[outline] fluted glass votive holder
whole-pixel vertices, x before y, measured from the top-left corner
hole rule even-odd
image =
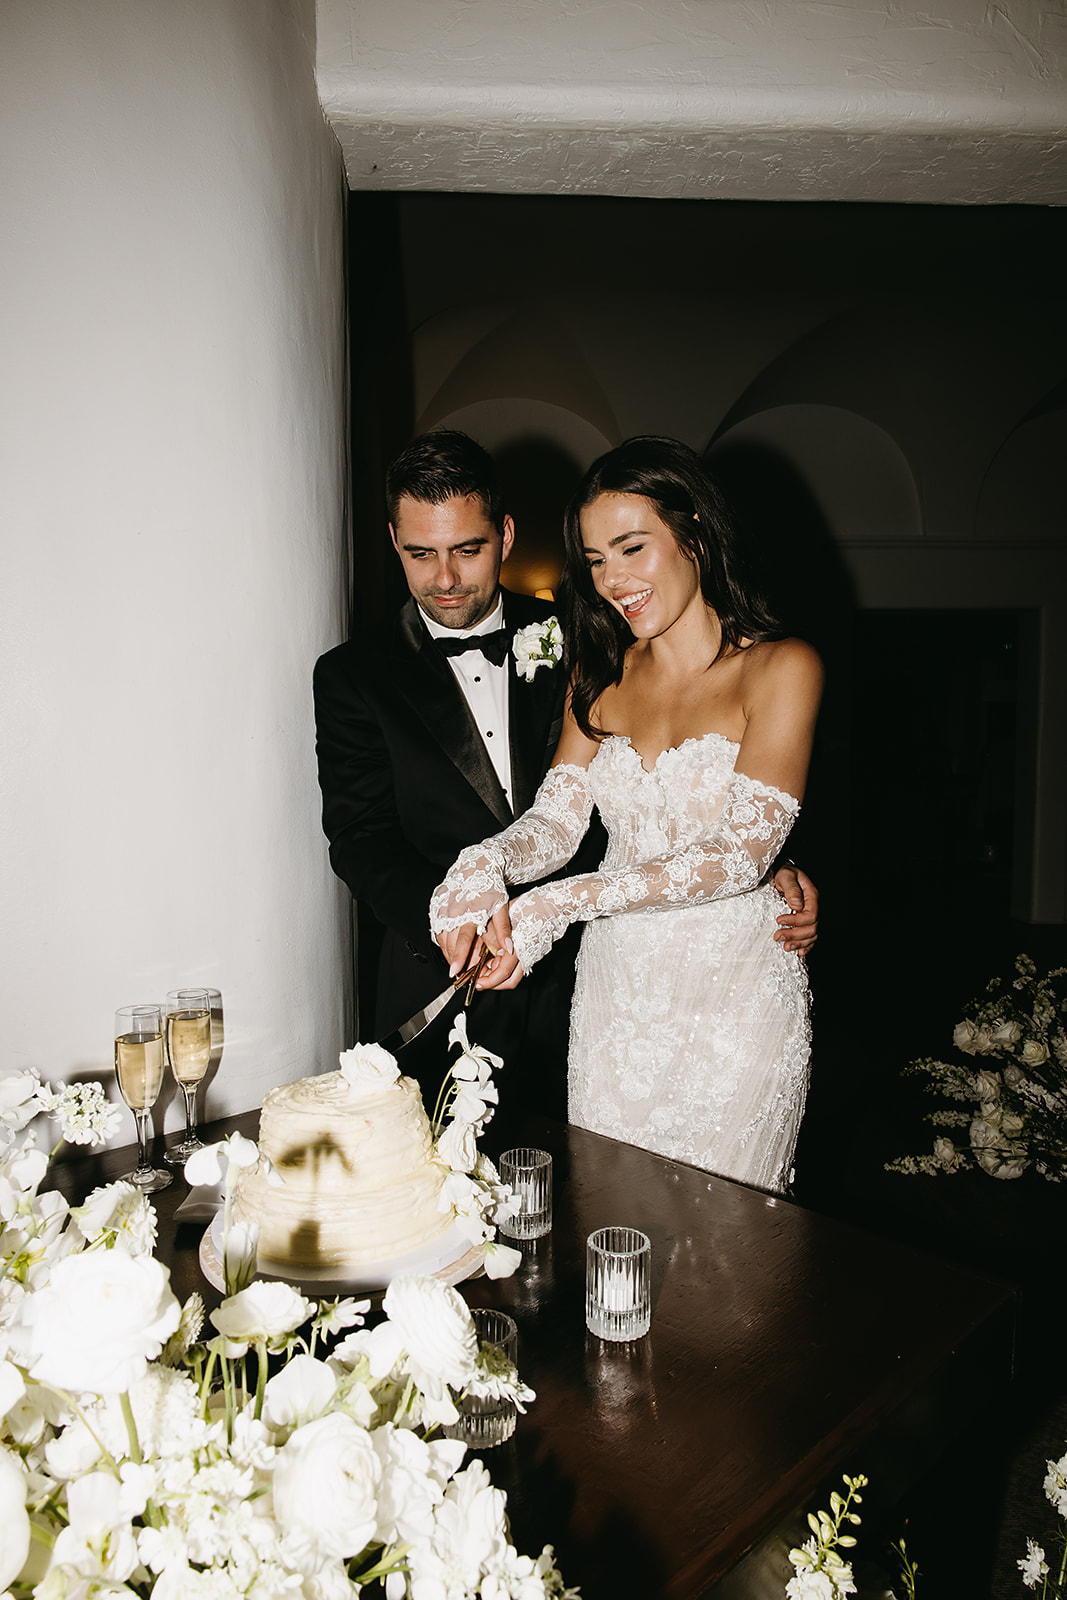
[[[515,1239],[532,1239],[548,1234],[552,1225],[552,1156],[546,1151],[528,1147],[519,1147],[504,1152],[500,1159],[500,1175],[502,1182],[512,1188],[519,1202],[519,1209],[516,1214],[502,1218],[497,1225],[501,1233]]]
[[[468,1395],[459,1402],[460,1418],[456,1423],[444,1426],[444,1436],[461,1440],[473,1449],[486,1449],[501,1445],[513,1435],[516,1423],[516,1408],[513,1402],[503,1398]],[[513,1365],[517,1366],[517,1324],[508,1314],[496,1310],[477,1308],[471,1312],[480,1344],[489,1344]]]
[[[606,1227],[593,1232],[587,1239],[586,1301],[586,1323],[590,1332],[606,1341],[624,1342],[643,1337],[650,1329],[650,1240],[643,1232],[625,1227]]]

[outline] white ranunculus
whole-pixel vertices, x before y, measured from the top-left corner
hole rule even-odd
[[[473,1124],[451,1121],[435,1142],[437,1157],[455,1172],[469,1173],[477,1158],[477,1131]]]
[[[287,1336],[311,1316],[315,1306],[290,1285],[283,1282],[257,1280],[235,1295],[226,1300],[209,1316],[213,1325],[233,1346],[230,1353],[234,1356],[242,1355],[253,1341],[264,1340],[272,1347],[283,1344]]]
[[[387,1546],[399,1541],[407,1543],[430,1540],[434,1525],[434,1507],[441,1503],[446,1483],[460,1465],[465,1449],[461,1441],[445,1440],[429,1444],[411,1430],[386,1425],[374,1430],[371,1437],[382,1466],[375,1538]]]
[[[0,1593],[6,1591],[22,1570],[28,1556],[30,1543],[30,1525],[26,1505],[26,1474],[18,1457],[0,1445]]]
[[[170,1289],[168,1269],[151,1256],[132,1256],[120,1247],[105,1251],[91,1251],[66,1257],[54,1265],[49,1283],[21,1301],[18,1319],[29,1347],[27,1364],[33,1378],[72,1392],[114,1393],[129,1389],[144,1372],[148,1361],[158,1357],[165,1341],[180,1323],[181,1307]]]
[[[479,1460],[472,1463],[454,1476],[448,1487],[442,1504],[435,1513],[435,1533],[433,1545],[453,1583],[463,1584],[470,1593],[478,1593],[483,1574],[503,1564],[508,1543],[505,1518],[506,1496],[492,1485],[487,1469]]]
[[[393,1279],[384,1297],[383,1307],[389,1319],[388,1324],[408,1356],[412,1374],[419,1388],[434,1398],[440,1396],[442,1383],[461,1391],[474,1371],[477,1353],[477,1339],[472,1318],[465,1302],[456,1290],[441,1283],[436,1278],[405,1275]]]
[[[298,1354],[290,1359],[284,1368],[267,1382],[264,1395],[263,1418],[271,1428],[279,1431],[303,1425],[321,1415],[333,1399],[337,1386],[335,1374],[328,1364],[306,1354]]]
[[[121,1180],[93,1189],[83,1205],[72,1208],[71,1214],[78,1232],[89,1242],[97,1241],[107,1229],[115,1230],[130,1255],[151,1254],[155,1244],[157,1227],[155,1210],[145,1195],[130,1182]]]
[[[373,1537],[377,1514],[377,1493],[382,1470],[369,1433],[344,1413],[333,1412],[296,1429],[276,1457],[273,1475],[273,1510],[287,1549],[299,1560],[309,1560],[312,1567],[358,1555]]]
[[[1023,1066],[1032,1067],[1040,1066],[1049,1059],[1049,1051],[1047,1045],[1034,1039],[1026,1039],[1019,1054]]]
[[[400,1071],[396,1059],[379,1045],[372,1043],[358,1046],[341,1054],[339,1060],[341,1076],[356,1092],[377,1093],[399,1079]]]

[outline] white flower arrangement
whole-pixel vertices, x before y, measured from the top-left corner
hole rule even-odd
[[[1049,1181],[1062,1181],[1067,1172],[1067,970],[1062,967],[1039,978],[1033,960],[1023,954],[1016,958],[1014,976],[1006,982],[997,976],[953,1031],[953,1044],[966,1060],[955,1064],[923,1057],[904,1070],[928,1077],[927,1090],[957,1105],[940,1107],[926,1117],[935,1127],[967,1129],[967,1144],[956,1143],[947,1132],[935,1138],[932,1154],[900,1158],[887,1164],[888,1170],[911,1174],[955,1173],[972,1165],[999,1179],[1016,1179],[1030,1166]]]
[[[529,683],[541,666],[555,667],[562,658],[562,635],[558,619],[553,615],[541,623],[533,623],[516,631],[512,647],[518,673]]]
[[[502,1058],[468,1040],[465,1011],[461,1010],[449,1034],[449,1049],[458,1046],[460,1051],[449,1067],[435,1106],[431,1127],[437,1162],[447,1170],[437,1207],[443,1213],[451,1210],[472,1245],[482,1245],[484,1272],[493,1279],[510,1276],[522,1261],[521,1252],[495,1240],[495,1224],[518,1209],[518,1202],[507,1185],[502,1184],[493,1162],[478,1149],[477,1141],[492,1116],[499,1098],[492,1072],[502,1066]]]
[[[152,1207],[124,1182],[94,1191],[80,1208],[37,1188],[45,1172],[23,1131],[42,1106],[35,1074],[0,1078],[0,1593],[14,1600],[91,1600],[105,1595],[157,1600],[347,1600],[363,1592],[395,1600],[535,1600],[576,1595],[563,1582],[549,1545],[535,1558],[522,1556],[509,1541],[505,1499],[479,1461],[462,1468],[463,1443],[430,1436],[437,1419],[455,1417],[457,1396],[490,1382],[520,1403],[532,1397],[513,1367],[480,1349],[462,1297],[434,1279],[396,1279],[385,1297],[386,1320],[372,1329],[361,1326],[369,1303],[339,1300],[315,1304],[288,1284],[249,1282],[255,1259],[254,1227],[225,1252],[226,1296],[211,1318],[216,1334],[202,1339],[204,1308],[198,1294],[179,1306],[165,1267],[153,1257]],[[259,1157],[254,1143],[236,1136],[197,1154],[193,1180],[226,1181],[227,1213],[236,1172]],[[319,1345],[352,1328],[328,1355]]]

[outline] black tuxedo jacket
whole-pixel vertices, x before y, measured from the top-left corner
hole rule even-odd
[[[561,665],[540,667],[530,682],[519,677],[509,652],[509,732],[515,813],[511,811],[465,698],[450,667],[423,624],[415,601],[409,598],[389,629],[373,640],[351,640],[319,658],[314,677],[319,775],[323,799],[323,826],[334,871],[387,929],[379,975],[375,1034],[383,1036],[441,990],[447,978],[445,964],[427,929],[429,896],[462,848],[495,833],[529,806],[554,753],[561,732],[565,684]],[[503,591],[505,625],[509,632],[552,615],[551,605]],[[472,1038],[490,1043],[472,1021]],[[513,995],[479,997],[483,1000],[514,1001]]]

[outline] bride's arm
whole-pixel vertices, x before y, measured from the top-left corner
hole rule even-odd
[[[792,640],[770,647],[747,675],[744,709],[747,721],[734,776],[717,823],[708,838],[628,867],[559,880],[519,896],[509,907],[514,954],[498,958],[482,980],[485,987],[509,987],[542,956],[572,923],[635,910],[664,910],[674,906],[707,902],[753,889],[760,883],[779,854],[800,809],[822,683],[821,665],[810,647]]]
[[[463,970],[476,938],[485,932],[497,913],[508,904],[508,886],[533,882],[567,865],[587,831],[593,804],[585,771],[598,746],[577,728],[568,705],[561,739],[551,766],[529,810],[497,835],[462,851],[430,898],[430,928],[455,972]],[[497,950],[508,939],[506,913],[495,926],[490,946]]]

